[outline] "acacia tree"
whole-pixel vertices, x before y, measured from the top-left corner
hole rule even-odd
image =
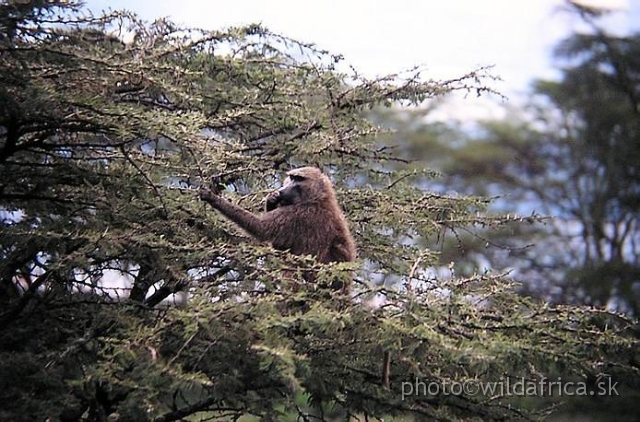
[[[415,172],[389,167],[397,158],[375,140],[380,130],[363,117],[364,109],[396,102],[416,104],[454,90],[483,90],[476,72],[451,81],[425,81],[416,73],[370,80],[336,71],[338,57],[254,25],[214,32],[180,28],[165,19],[149,24],[124,11],[95,17],[73,3],[41,2],[0,4],[0,210],[3,216],[1,235],[0,392],[2,419],[177,420],[190,417],[225,418],[255,415],[264,418],[410,415],[437,419],[522,417],[541,409],[521,407],[509,394],[445,389],[453,382],[481,383],[506,377],[535,379],[559,368],[592,381],[608,373],[622,381],[637,373],[636,340],[626,333],[633,322],[598,309],[544,306],[519,296],[500,273],[455,277],[455,262],[446,277],[435,275],[436,254],[426,245],[442,227],[499,226],[514,220],[485,214],[486,199],[436,195],[410,184]],[[359,248],[359,265],[323,265],[254,243],[196,200],[195,188],[214,179],[226,185],[227,194],[247,208],[258,209],[264,193],[278,185],[280,170],[307,164],[320,166],[333,178]],[[324,287],[335,277],[355,277],[354,297],[346,297]],[[441,387],[436,393],[408,394],[407,386],[420,380]],[[380,375],[385,352],[391,352],[390,386],[386,389]],[[314,270],[317,282],[304,284],[301,273]],[[174,307],[170,299],[180,292],[189,299]],[[366,306],[370,298],[382,298],[384,306]]]

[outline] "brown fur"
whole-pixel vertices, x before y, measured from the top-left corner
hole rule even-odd
[[[266,197],[265,212],[258,216],[229,202],[210,189],[203,189],[200,193],[200,198],[205,201],[258,240],[271,242],[274,248],[288,251],[297,255],[312,255],[321,263],[354,261],[356,257],[355,245],[344,216],[338,204],[334,190],[329,179],[318,168],[305,167],[289,171],[282,188]],[[390,353],[385,351],[382,372],[382,386],[389,390],[390,360]],[[332,289],[349,291],[349,284],[332,283]],[[308,282],[314,278],[306,276]]]
[[[231,203],[208,189],[201,191],[200,198],[205,201],[258,240],[270,242],[276,249],[289,251],[297,255],[312,255],[321,263],[337,262],[347,262],[355,260],[356,254],[354,242],[343,214],[338,204],[331,182],[318,168],[304,167],[290,171],[282,188],[267,197],[267,211],[258,216]]]

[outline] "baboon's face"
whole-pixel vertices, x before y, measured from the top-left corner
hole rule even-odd
[[[309,183],[305,176],[290,174],[285,180],[282,187],[267,197],[267,201],[266,208],[268,212],[278,207],[287,206],[301,203],[303,199],[305,184]]]

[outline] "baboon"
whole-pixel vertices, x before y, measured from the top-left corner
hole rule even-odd
[[[256,215],[227,201],[211,189],[205,188],[200,191],[200,198],[205,201],[258,240],[270,242],[275,249],[288,251],[297,255],[312,255],[321,263],[338,262],[349,262],[355,260],[356,254],[354,242],[343,214],[339,206],[330,180],[319,169],[312,167],[304,167],[289,171],[282,187],[266,197],[265,213]]]
[[[330,180],[318,168],[304,167],[289,171],[281,188],[266,197],[265,213],[256,215],[227,201],[212,189],[204,188],[200,191],[200,199],[205,201],[258,240],[271,242],[273,247],[280,250],[286,250],[297,255],[312,255],[321,263],[354,261],[356,257],[355,245],[344,216],[339,206]],[[389,390],[390,353],[385,351],[383,359],[381,384]]]

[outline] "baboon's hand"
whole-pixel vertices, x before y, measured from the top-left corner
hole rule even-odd
[[[218,177],[213,177],[210,186],[203,186],[200,188],[199,195],[200,200],[208,202],[212,202],[215,198],[220,196],[220,194],[224,187]]]
[[[212,189],[208,187],[202,187],[199,192],[199,196],[200,200],[208,202],[215,200],[213,199],[219,196],[219,192]]]
[[[277,208],[279,200],[280,200],[280,191],[276,191],[271,193],[266,197],[266,202],[265,209],[267,212]]]

